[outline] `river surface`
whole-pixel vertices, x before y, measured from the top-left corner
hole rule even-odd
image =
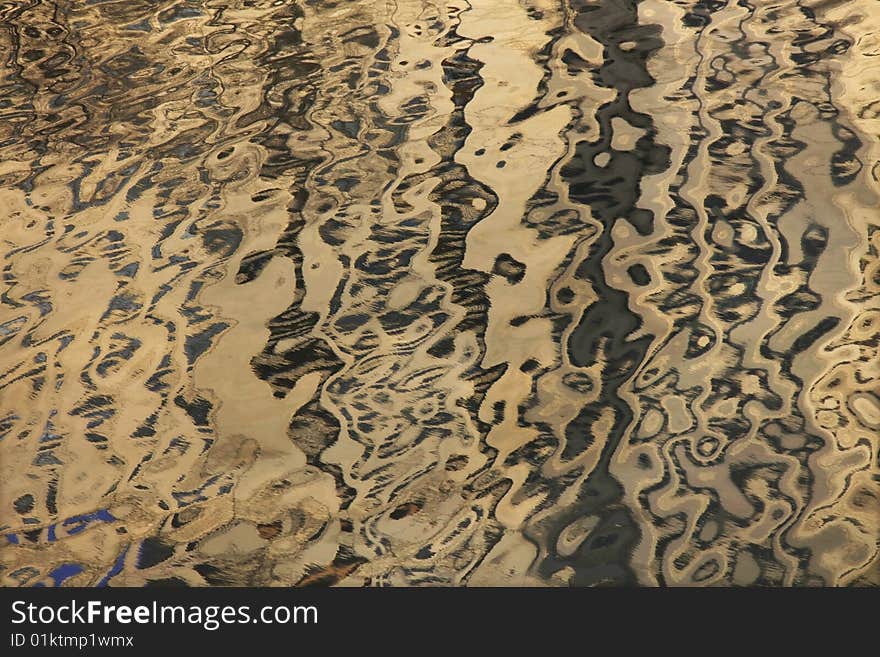
[[[0,4],[0,585],[381,586],[879,586],[880,567],[880,7],[875,0],[337,0],[31,0]]]

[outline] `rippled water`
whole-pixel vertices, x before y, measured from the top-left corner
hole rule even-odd
[[[192,585],[879,585],[880,567],[880,11],[872,0],[471,0],[428,1],[31,0],[0,4],[0,230],[3,276],[0,315],[0,579],[6,585]]]

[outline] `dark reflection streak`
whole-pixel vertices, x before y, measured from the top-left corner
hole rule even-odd
[[[602,268],[602,261],[612,248],[611,229],[618,218],[641,214],[635,207],[642,175],[660,172],[668,165],[668,149],[641,139],[633,153],[612,152],[607,169],[601,170],[592,162],[599,152],[610,152],[610,126],[612,117],[621,116],[633,125],[650,129],[650,117],[635,115],[627,101],[629,90],[653,83],[643,62],[662,44],[657,37],[657,29],[638,25],[637,4],[624,0],[604,0],[598,3],[573,2],[574,27],[585,32],[606,48],[606,62],[600,71],[601,83],[618,91],[616,100],[598,109],[597,116],[603,135],[597,143],[580,142],[572,161],[562,169],[562,175],[569,185],[569,198],[590,206],[594,216],[602,222],[604,230],[577,271],[578,277],[591,282],[599,299],[585,311],[568,344],[573,364],[587,368],[601,356],[605,359],[601,396],[585,408],[567,431],[576,445],[576,435],[590,432],[589,423],[597,418],[601,408],[609,406],[615,410],[613,424],[599,462],[581,490],[577,511],[558,525],[557,535],[577,515],[597,515],[601,518],[593,532],[595,540],[586,542],[571,558],[549,558],[540,568],[545,576],[568,564],[576,570],[571,582],[576,585],[636,583],[635,576],[628,564],[628,557],[639,536],[639,531],[625,506],[621,506],[622,488],[608,471],[609,461],[632,420],[632,413],[628,404],[616,394],[644,359],[651,336],[631,340],[627,337],[641,325],[641,319],[629,310],[627,293],[608,286]],[[637,41],[638,49],[632,53],[622,53],[617,44],[626,40]],[[640,217],[632,223],[639,225],[645,221]]]

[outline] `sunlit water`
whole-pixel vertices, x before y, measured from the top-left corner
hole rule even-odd
[[[5,585],[192,585],[879,585],[880,578],[880,9],[874,0],[475,0],[423,1],[35,0],[0,4],[0,255],[0,582]]]

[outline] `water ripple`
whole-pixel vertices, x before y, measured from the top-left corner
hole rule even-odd
[[[31,1],[0,6],[0,189],[3,289],[0,319],[0,574],[4,586],[289,585],[401,586],[420,585],[880,586],[880,104],[880,14],[860,1],[540,0],[353,2],[243,0]]]

